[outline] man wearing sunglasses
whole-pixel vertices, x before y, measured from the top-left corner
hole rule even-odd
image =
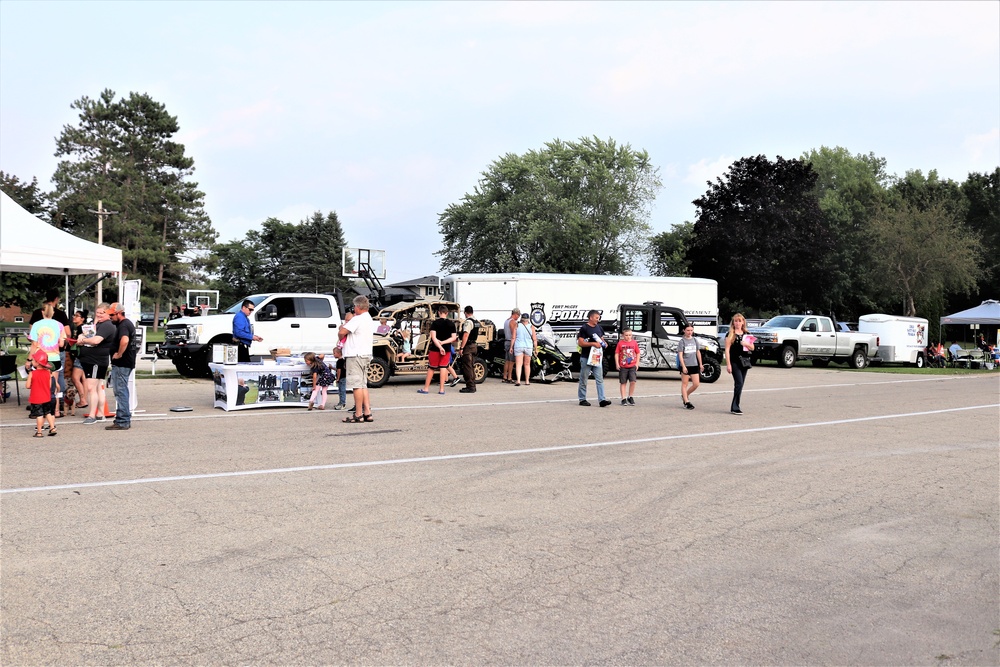
[[[241,308],[235,315],[233,321],[233,337],[234,341],[238,346],[238,363],[246,363],[250,362],[250,356],[249,349],[252,342],[264,340],[259,336],[253,334],[253,327],[249,317],[256,307],[251,300],[247,299],[243,301]]]

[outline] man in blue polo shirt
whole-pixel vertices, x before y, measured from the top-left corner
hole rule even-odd
[[[255,305],[251,300],[247,299],[243,301],[240,311],[237,312],[233,320],[233,335],[234,341],[238,346],[238,359],[239,363],[248,363],[250,359],[249,349],[252,342],[264,340],[259,336],[254,335],[252,325],[250,319],[250,314],[254,311]]]

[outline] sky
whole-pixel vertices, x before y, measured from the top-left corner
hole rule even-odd
[[[695,217],[694,200],[737,159],[754,155],[793,158],[825,145],[885,158],[890,174],[933,170],[956,181],[1000,166],[1000,2],[172,2],[0,1],[0,169],[50,190],[56,138],[64,126],[77,123],[72,101],[110,89],[120,96],[146,92],[180,121],[176,139],[185,145],[220,241],[239,239],[270,217],[297,223],[316,211],[337,211],[349,246],[386,250],[387,284],[440,273],[438,215],[471,191],[492,162],[508,153],[522,154],[553,141],[595,136],[648,152],[663,181],[649,220],[655,234]]]

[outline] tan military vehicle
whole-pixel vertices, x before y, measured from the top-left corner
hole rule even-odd
[[[389,333],[374,335],[373,356],[368,372],[368,385],[372,388],[382,387],[392,376],[425,376],[429,368],[428,355],[429,331],[439,305],[444,303],[449,309],[449,319],[453,320],[461,332],[462,321],[459,304],[454,302],[438,300],[421,300],[394,304],[379,311],[376,319],[385,318],[392,328]],[[491,320],[479,320],[479,329],[477,338],[480,354],[484,354],[495,333],[495,327]],[[477,384],[482,383],[486,376],[486,363],[478,355],[474,363],[474,373]],[[411,354],[403,354],[404,332],[408,332]],[[455,367],[461,377],[460,363]]]

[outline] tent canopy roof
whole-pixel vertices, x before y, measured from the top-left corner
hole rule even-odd
[[[1000,325],[1000,301],[994,300],[986,300],[979,306],[946,316],[940,318],[940,325],[959,324],[981,324]]]
[[[120,275],[122,268],[122,250],[91,242],[59,229],[38,218],[25,210],[5,193],[0,192],[0,271],[68,275],[112,272]]]

